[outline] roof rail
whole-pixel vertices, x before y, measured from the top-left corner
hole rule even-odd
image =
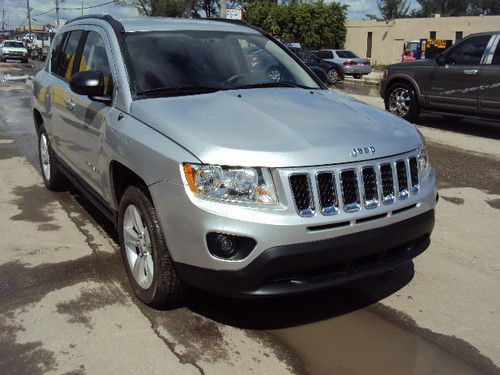
[[[72,19],[67,22],[67,24],[75,21],[83,19],[87,19],[91,18],[104,20],[109,22],[110,21],[115,21],[115,20],[111,15],[93,14],[89,14],[91,15],[86,15],[77,17]]]

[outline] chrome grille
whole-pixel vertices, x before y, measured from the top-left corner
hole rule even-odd
[[[289,177],[290,185],[292,190],[295,203],[298,212],[300,216],[312,216],[314,213],[314,205],[312,197],[311,187],[308,174],[294,174]]]
[[[365,209],[373,209],[382,205],[392,205],[398,200],[405,200],[412,194],[417,194],[419,190],[419,180],[417,159],[413,154],[393,161],[385,159],[378,164],[364,165],[358,162],[354,167],[346,168],[339,166],[333,166],[325,171],[319,170],[309,172],[287,174],[296,210],[300,216],[306,217],[315,216],[315,204],[319,207],[318,211],[322,216],[334,215],[342,211],[348,213],[353,213]]]
[[[324,215],[332,215],[338,213],[338,199],[336,191],[336,185],[335,176],[333,172],[319,172],[316,176],[317,185],[318,189],[321,212]]]

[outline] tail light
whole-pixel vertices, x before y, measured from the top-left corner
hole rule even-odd
[[[370,64],[370,62],[368,61],[364,62],[363,61],[363,65],[369,66]]]
[[[349,60],[348,61],[344,61],[343,64],[344,65],[349,66],[356,65],[357,63],[353,61]]]

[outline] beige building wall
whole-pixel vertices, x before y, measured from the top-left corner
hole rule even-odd
[[[397,19],[389,21],[363,20],[352,20],[346,22],[347,34],[345,48],[353,51],[361,57],[370,57],[373,65],[380,64],[388,64],[400,62],[404,43],[409,40],[416,40],[430,37],[431,32],[436,32],[436,39],[449,39],[455,42],[461,32],[463,37],[473,33],[492,31],[500,31],[500,16],[476,16],[472,17],[447,17]],[[369,33],[371,33],[372,44],[370,56],[368,47]]]

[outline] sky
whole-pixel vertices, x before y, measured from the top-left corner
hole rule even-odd
[[[4,8],[6,12],[6,28],[14,28],[26,22],[27,12],[26,0],[0,0],[0,17],[2,16],[1,11]],[[32,13],[33,24],[54,24],[55,18],[55,0],[29,0]],[[338,0],[342,3],[349,5],[348,15],[348,19],[361,19],[367,13],[374,14],[378,14],[377,0]],[[119,6],[111,4],[88,9],[84,9],[84,14],[108,14],[119,17],[133,16],[138,14],[136,8],[132,6]],[[82,0],[64,0],[60,5],[61,10],[60,13],[62,19],[70,19],[81,15]],[[83,0],[83,6],[87,7],[99,5],[110,1],[108,0]],[[409,0],[413,7],[415,7],[416,0]],[[131,4],[131,0],[127,1]],[[46,12],[46,14],[40,14]]]

